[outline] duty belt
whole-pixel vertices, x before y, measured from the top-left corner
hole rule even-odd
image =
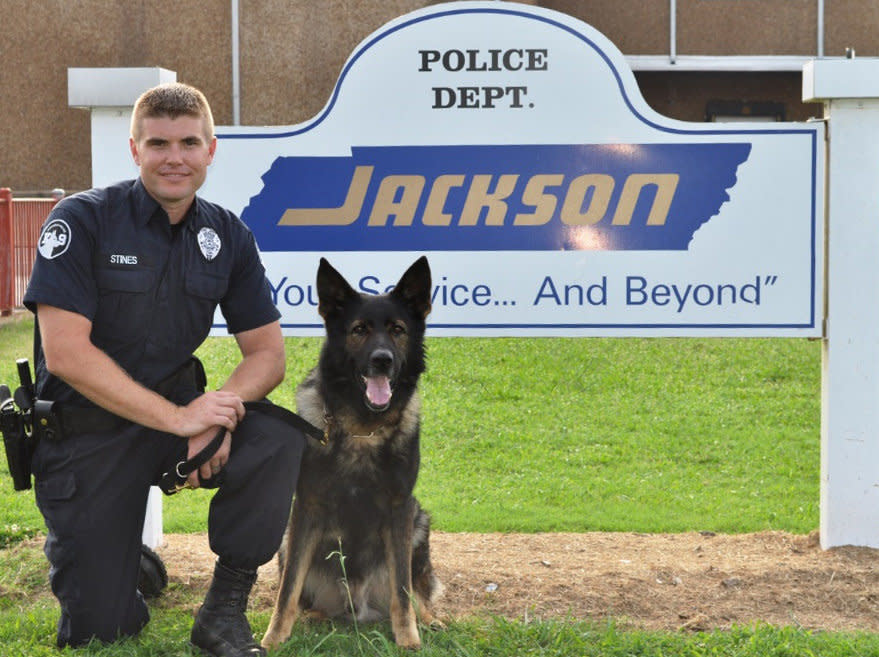
[[[58,420],[64,436],[68,436],[86,433],[97,433],[113,431],[123,426],[129,421],[99,407],[78,407],[55,403],[54,411]]]
[[[71,405],[60,402],[52,403],[51,409],[58,421],[62,436],[68,436],[85,433],[97,433],[114,431],[131,422],[100,407],[87,407]],[[157,384],[154,391],[168,399],[182,383],[195,392],[202,392],[206,384],[206,379],[202,363],[194,356],[181,367]]]

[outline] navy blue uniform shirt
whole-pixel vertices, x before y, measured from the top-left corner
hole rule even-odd
[[[23,303],[35,313],[37,304],[46,304],[82,315],[92,321],[91,341],[116,361],[134,379],[151,388],[184,364],[208,335],[218,304],[226,321],[228,332],[233,334],[263,326],[279,318],[252,233],[231,211],[197,197],[182,223],[172,227],[167,214],[137,179],[72,195],[57,204],[42,227],[37,257]],[[46,370],[37,328],[35,339],[36,392],[40,398],[91,406],[82,396]]]

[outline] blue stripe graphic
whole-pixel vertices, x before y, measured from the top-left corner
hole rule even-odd
[[[253,231],[262,251],[427,251],[686,250],[695,231],[717,213],[735,186],[738,166],[747,160],[752,146],[747,143],[706,143],[696,144],[449,146],[353,147],[351,157],[278,157],[263,177],[263,190],[248,203],[241,216]]]

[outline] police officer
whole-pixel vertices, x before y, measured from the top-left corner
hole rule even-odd
[[[181,461],[196,456],[223,427],[222,447],[188,478],[189,486],[220,486],[211,503],[208,522],[210,546],[218,556],[209,592],[192,628],[191,643],[210,654],[224,657],[265,654],[255,641],[244,612],[258,566],[268,561],[280,544],[297,478],[302,444],[271,419],[245,410],[242,402],[261,399],[284,379],[285,352],[278,316],[252,234],[233,213],[196,196],[217,148],[211,111],[201,91],[175,82],[148,90],[136,102],[131,123],[130,150],[140,174],[137,179],[74,195],[58,203],[44,225],[25,303],[36,314],[35,349],[37,397],[55,401],[54,413],[64,436],[40,441],[33,459],[36,499],[49,531],[45,546],[52,588],[62,607],[57,636],[59,647],[138,634],[148,620],[148,610],[137,588],[142,530],[149,487]],[[218,391],[201,392],[203,373],[191,356],[209,333],[218,304],[242,354],[236,368]]]

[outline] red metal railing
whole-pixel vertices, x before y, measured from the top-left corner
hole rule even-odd
[[[11,191],[7,188],[0,188],[0,314],[5,315],[11,313],[14,299],[14,250],[12,212],[12,198]]]
[[[0,314],[6,315],[11,313],[13,309],[21,306],[34,261],[41,227],[51,210],[57,202],[57,198],[14,198],[11,190],[7,188],[0,188]]]

